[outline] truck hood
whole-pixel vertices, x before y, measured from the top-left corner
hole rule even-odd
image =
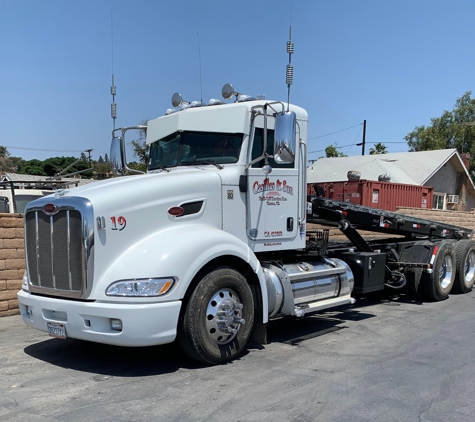
[[[200,192],[204,194],[211,188],[215,194],[220,192],[221,179],[215,172],[191,169],[179,172],[159,173],[120,177],[92,183],[65,191],[63,197],[73,196],[86,198],[92,202],[96,214],[103,209],[127,211],[141,209],[160,204],[164,201],[173,202],[187,199],[194,195],[200,196]]]
[[[92,205],[94,219],[91,223],[94,231],[94,284],[102,278],[113,261],[120,260],[123,254],[133,248],[141,249],[144,240],[151,236],[160,237],[160,232],[174,227],[199,224],[204,226],[222,229],[221,178],[216,172],[196,169],[180,171],[117,178],[72,189],[66,192],[60,197],[49,196],[46,200],[61,206],[69,201],[73,203],[75,198],[86,198]],[[169,212],[170,208],[182,206],[187,210],[180,217]],[[98,220],[105,222],[105,228],[99,228]],[[46,201],[44,198],[33,202],[42,205],[37,201]]]

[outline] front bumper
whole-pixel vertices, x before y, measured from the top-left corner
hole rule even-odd
[[[176,337],[181,301],[147,304],[93,302],[82,302],[33,295],[22,290],[18,294],[20,311],[24,322],[28,325],[39,330],[47,331],[47,322],[64,323],[67,337],[111,345],[134,347],[158,345],[173,342]],[[116,331],[111,329],[110,319],[120,319],[122,323],[122,331]]]

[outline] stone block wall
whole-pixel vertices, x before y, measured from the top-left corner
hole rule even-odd
[[[23,214],[10,214],[0,213],[0,317],[19,314],[17,293],[21,288],[22,279],[26,268],[24,242]]]
[[[459,226],[465,227],[470,229],[475,230],[475,211],[456,211],[446,210],[426,209],[402,207],[397,207],[397,212],[401,214],[411,215],[412,216]]]

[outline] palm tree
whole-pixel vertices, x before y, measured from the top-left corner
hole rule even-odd
[[[374,144],[374,147],[370,148],[369,153],[370,155],[385,154],[387,153],[387,147],[383,144],[378,142]]]

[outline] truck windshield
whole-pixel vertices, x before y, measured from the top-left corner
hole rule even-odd
[[[204,164],[219,164],[236,163],[238,160],[243,138],[243,134],[208,133],[198,132],[178,132],[156,141],[151,144],[148,170],[152,170],[183,165]]]

